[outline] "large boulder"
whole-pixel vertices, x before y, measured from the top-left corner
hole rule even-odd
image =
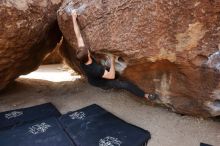
[[[0,3],[0,90],[2,89],[21,74],[26,74],[36,69],[40,64],[45,55],[53,49],[59,41],[61,37],[61,33],[58,26],[56,18],[56,12],[61,4],[61,0],[1,0]]]
[[[61,51],[72,68],[80,72],[79,64],[74,53],[77,51],[77,45],[69,9],[77,9],[79,15],[78,20],[83,34],[87,44],[89,45],[94,56],[104,64],[108,64],[108,61],[102,60],[106,53],[111,53],[120,57],[117,65],[117,69],[122,77],[135,83],[147,92],[157,92],[160,96],[160,100],[155,102],[170,108],[175,112],[190,115],[208,117],[220,115],[220,85],[219,81],[220,73],[220,55],[219,51],[220,37],[220,4],[219,0],[199,0],[195,1],[187,0],[148,0],[144,1],[136,0],[73,0],[64,0],[64,1],[58,12],[58,23],[64,37],[64,43]]]

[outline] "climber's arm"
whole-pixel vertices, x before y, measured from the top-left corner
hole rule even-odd
[[[109,79],[115,79],[115,62],[113,54],[111,57],[111,66],[109,71],[105,70],[104,75],[103,74],[102,78]]]
[[[78,47],[85,47],[85,44],[81,34],[79,26],[77,22],[77,14],[75,10],[73,10],[71,14],[72,14],[73,23],[74,29],[78,44]]]

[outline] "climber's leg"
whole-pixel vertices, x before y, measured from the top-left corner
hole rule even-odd
[[[119,89],[123,89],[126,90],[139,97],[143,97],[148,99],[151,100],[155,100],[157,98],[156,94],[145,94],[145,92],[137,86],[134,84],[130,82],[126,81],[113,80],[109,80],[105,83],[104,87],[109,88]]]

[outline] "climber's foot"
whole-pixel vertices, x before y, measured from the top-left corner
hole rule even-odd
[[[148,93],[150,94],[145,94],[145,98],[146,98],[151,101],[155,101],[154,100],[158,99],[159,95],[155,93]]]

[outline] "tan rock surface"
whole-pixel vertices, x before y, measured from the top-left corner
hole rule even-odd
[[[61,0],[1,0],[0,3],[0,90],[2,89],[21,74],[26,74],[36,69],[40,64],[45,55],[52,50],[60,39],[61,35],[57,25],[56,16],[56,12],[59,7],[61,3]]]
[[[42,64],[46,65],[47,64],[58,64],[62,63],[63,59],[60,54],[60,51],[59,51],[62,41],[59,43],[58,43],[54,50],[47,55],[44,59]]]
[[[103,53],[111,53],[121,57],[117,67],[120,72],[122,77],[132,81],[138,85],[147,92],[157,92],[160,96],[160,100],[156,102],[172,109],[176,112],[190,115],[206,117],[220,115],[220,95],[219,72],[218,59],[220,58],[218,45],[220,44],[220,2],[217,0],[199,0],[195,1],[183,0],[156,0],[152,1],[130,0],[101,0],[73,0],[65,0],[58,12],[58,20],[60,28],[64,36],[64,42],[61,51],[72,68],[80,72],[74,53],[77,48],[76,40],[70,15],[66,11],[67,7],[77,8],[80,14],[78,18],[83,34],[94,55],[99,59],[103,58]]]

